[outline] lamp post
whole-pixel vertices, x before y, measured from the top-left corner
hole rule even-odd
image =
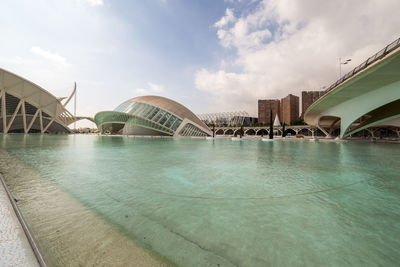
[[[342,76],[341,71],[341,65],[345,65],[349,63],[351,60],[352,59],[347,59],[344,61],[341,60],[341,58],[339,58],[339,72],[340,76],[339,74],[339,80]]]

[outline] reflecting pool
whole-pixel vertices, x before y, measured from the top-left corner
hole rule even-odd
[[[46,259],[54,266],[104,265],[127,266],[134,265],[228,266],[396,266],[400,261],[400,146],[387,144],[290,141],[263,142],[259,140],[234,141],[226,139],[209,140],[201,139],[143,138],[75,135],[69,136],[9,135],[0,137],[0,170],[11,190]]]

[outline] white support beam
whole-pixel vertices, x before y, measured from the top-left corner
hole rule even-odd
[[[21,113],[22,111],[23,120],[24,132],[26,135],[27,131],[26,115],[25,106],[25,101],[24,99],[20,100],[22,101],[22,106]]]
[[[317,122],[315,126],[319,129],[325,134],[327,138],[331,138],[331,136],[323,127],[319,125],[319,123],[320,117],[319,119],[318,117]]]
[[[43,130],[43,132],[44,134],[47,130],[55,120],[57,118],[53,117],[51,121],[50,119],[50,121],[47,125]]]
[[[37,117],[39,113],[40,109],[37,109],[37,110],[34,115],[30,123],[29,124],[28,128],[27,129],[27,133],[28,133]]]
[[[22,104],[22,100],[20,100],[11,118],[11,119],[8,124],[5,130],[4,131],[3,129],[4,133],[8,133],[9,130],[11,126],[14,121],[17,114],[18,114],[18,110],[19,111]]]
[[[372,138],[376,137],[375,136],[374,133],[374,130],[372,129],[364,129],[366,130],[370,133]]]
[[[40,108],[39,114],[40,126],[41,134],[43,134],[43,122],[42,111]]]
[[[1,109],[1,114],[3,118],[3,133],[7,127],[7,123],[6,118],[7,118],[6,109],[6,101],[5,92],[5,88],[1,90],[1,99],[2,103],[1,107],[2,111]]]

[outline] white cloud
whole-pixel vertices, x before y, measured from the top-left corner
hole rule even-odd
[[[139,94],[143,95],[148,93],[148,90],[147,90],[143,88],[136,88],[135,91],[138,95]]]
[[[141,95],[150,94],[159,94],[163,92],[164,92],[164,87],[161,85],[149,82],[148,83],[148,88],[136,88],[135,91],[136,93]]]
[[[251,10],[244,10],[242,15],[237,14],[237,18],[228,20],[228,11],[215,25],[217,29],[216,34],[222,46],[230,49],[234,48],[234,59],[221,58],[224,68],[217,70],[200,69],[196,74],[195,83],[197,88],[210,94],[215,101],[214,106],[228,110],[245,109],[254,114],[257,108],[257,98],[281,98],[290,93],[298,94],[303,90],[317,90],[324,86],[328,86],[338,78],[339,67],[337,58],[352,58],[351,64],[344,66],[343,73],[349,71],[390,42],[398,37],[398,26],[400,19],[395,13],[400,9],[400,1],[387,1],[384,6],[380,0],[352,1],[330,1],[308,0],[299,1],[283,0],[264,0]]]
[[[148,85],[149,85],[150,91],[158,93],[164,92],[164,87],[160,85],[152,83],[149,82]]]
[[[103,0],[79,0],[77,1],[82,2],[87,4],[91,6],[102,6],[104,4]]]
[[[236,20],[234,15],[233,13],[233,9],[227,8],[224,16],[218,21],[214,24],[215,27],[220,28],[221,28]]]
[[[58,65],[66,65],[67,63],[66,58],[65,58],[60,55],[56,53],[51,52],[43,49],[42,48],[37,46],[34,46],[29,50],[33,53],[42,57],[47,60],[52,61],[52,62],[57,64]]]

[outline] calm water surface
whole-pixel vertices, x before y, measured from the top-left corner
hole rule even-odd
[[[129,254],[130,250],[120,240],[106,239],[115,232],[143,248],[160,262],[185,266],[394,266],[400,263],[400,146],[387,144],[286,141],[263,142],[257,140],[151,139],[130,137],[9,135],[0,137],[0,151],[4,152],[0,169],[15,195],[21,198],[19,204],[38,239],[46,257],[55,265],[69,264],[76,266],[109,260],[115,265],[134,265],[134,262],[114,262],[112,253]],[[75,257],[67,245],[81,251],[92,250],[92,256]],[[36,175],[27,175],[27,171],[15,172],[15,159]],[[109,228],[88,233],[100,225],[94,218],[100,218]],[[85,213],[72,208],[73,201],[85,208]],[[77,217],[85,219],[86,223],[74,223]],[[104,240],[115,249],[111,253]],[[101,249],[107,251],[107,256],[100,256]],[[59,191],[66,195],[61,199]]]

